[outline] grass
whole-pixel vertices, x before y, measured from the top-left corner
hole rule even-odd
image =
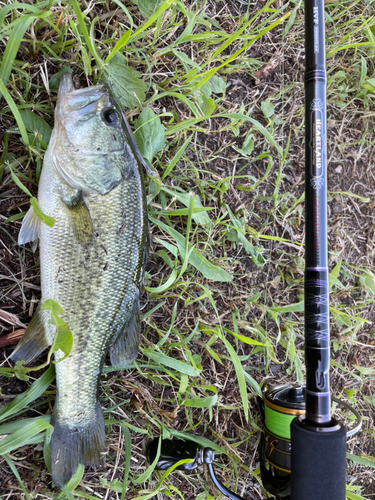
[[[49,418],[54,398],[53,367],[44,374],[15,370],[7,358],[12,347],[4,348],[0,370],[3,405],[0,411],[1,484],[0,495],[3,499],[76,498],[188,498],[208,499],[218,497],[204,471],[188,476],[179,472],[155,473],[144,458],[144,443],[158,435],[184,437],[215,448],[218,476],[246,498],[268,498],[260,483],[257,449],[259,422],[255,399],[267,379],[270,384],[303,380],[303,321],[302,314],[304,254],[303,89],[303,5],[299,2],[193,1],[71,2],[7,3],[0,11],[0,91],[3,97],[0,118],[3,143],[0,164],[2,214],[0,230],[4,256],[1,263],[3,333],[24,328],[40,298],[38,254],[16,244],[21,219],[36,194],[42,161],[52,127],[58,72],[69,65],[77,87],[109,80],[127,115],[144,156],[162,180],[148,179],[148,197],[152,244],[142,299],[143,333],[139,357],[129,370],[115,373],[109,365],[104,368],[100,400],[104,409],[109,447],[106,469],[99,471],[81,469],[62,492],[53,489],[48,471],[51,428]],[[371,479],[374,466],[374,294],[375,223],[374,218],[374,102],[375,2],[369,1],[326,2],[326,21],[328,82],[329,220],[332,350],[332,389],[335,395],[353,403],[365,419],[363,430],[348,442],[348,498],[370,498],[375,492]]]

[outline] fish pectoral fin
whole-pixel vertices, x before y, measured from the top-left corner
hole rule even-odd
[[[140,315],[139,296],[139,292],[137,292],[134,301],[130,321],[125,323],[121,330],[117,334],[113,343],[110,349],[110,360],[113,367],[125,367],[132,363],[137,357],[140,338]]]
[[[45,328],[44,323],[43,313],[39,305],[32,318],[30,323],[17,346],[10,357],[15,362],[22,360],[25,364],[27,364],[37,357],[47,348],[52,344],[48,339]]]
[[[83,195],[81,191],[77,191],[74,196],[68,198],[63,196],[62,200],[66,206],[68,208],[73,220],[75,233],[78,241],[83,244],[91,244],[94,238],[94,235],[90,213],[88,208],[83,198]]]
[[[31,205],[28,211],[23,219],[21,229],[18,238],[18,244],[21,245],[30,242],[32,242],[38,239],[40,234],[41,221],[37,215],[36,215],[32,206]]]

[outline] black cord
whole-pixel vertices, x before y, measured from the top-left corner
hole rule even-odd
[[[204,448],[203,453],[203,463],[206,464],[212,481],[219,491],[231,500],[245,500],[244,498],[231,491],[216,477],[212,464],[214,456],[214,451],[210,448]]]

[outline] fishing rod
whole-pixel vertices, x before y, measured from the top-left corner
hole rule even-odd
[[[305,304],[304,309],[306,384],[281,385],[271,388],[267,384],[258,405],[264,428],[260,444],[260,470],[264,488],[278,500],[346,500],[345,476],[346,472],[346,438],[361,429],[361,418],[357,411],[335,397],[331,398],[329,370],[330,364],[329,283],[327,236],[326,82],[324,9],[324,0],[305,0],[305,171],[305,273],[304,288]],[[244,500],[240,496],[230,490],[217,479],[212,465],[214,456],[211,448],[202,448],[192,441],[165,440],[160,443],[157,438],[148,445],[147,454],[150,464],[157,460],[156,469],[165,470],[184,458],[190,458],[191,462],[177,467],[181,470],[192,470],[202,464],[206,464],[212,480],[218,489],[231,500]],[[349,431],[331,415],[331,399],[340,404],[356,416],[355,426]]]
[[[285,498],[293,500],[345,500],[346,438],[358,431],[361,426],[361,417],[353,408],[333,397],[334,401],[344,406],[356,415],[356,426],[347,432],[343,424],[331,416],[331,398],[329,373],[330,359],[329,284],[327,235],[327,214],[326,91],[325,32],[324,0],[305,0],[305,251],[304,312],[306,385],[281,386],[271,389],[266,388],[260,406],[264,427],[264,434],[261,440],[261,474],[264,487],[278,498]]]

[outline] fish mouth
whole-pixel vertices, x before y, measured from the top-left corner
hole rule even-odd
[[[55,114],[56,124],[58,126],[63,126],[64,119],[68,114],[79,120],[84,120],[89,118],[98,109],[98,103],[104,96],[108,96],[108,89],[103,85],[97,85],[90,87],[82,88],[75,91],[71,73],[66,73],[62,76],[60,84]],[[107,98],[108,102],[109,104],[109,98]]]

